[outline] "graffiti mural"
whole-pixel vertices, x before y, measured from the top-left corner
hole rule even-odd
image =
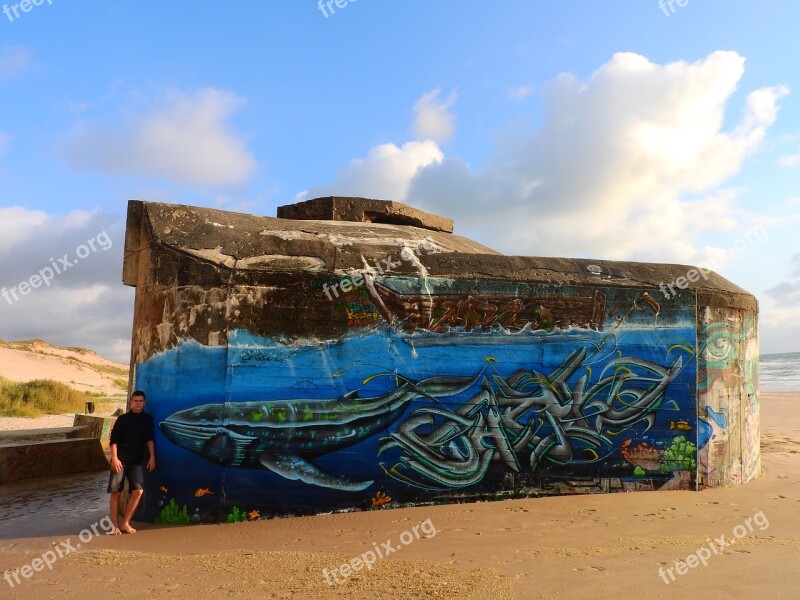
[[[568,302],[556,295],[527,295],[523,298],[508,294],[488,295],[475,293],[476,287],[471,289],[463,284],[469,282],[450,282],[445,286],[434,280],[425,280],[420,290],[408,292],[407,286],[419,284],[400,278],[385,278],[381,281],[373,281],[368,273],[366,289],[375,308],[389,324],[397,324],[407,330],[423,329],[438,332],[446,332],[454,329],[486,331],[498,327],[512,333],[527,328],[534,330],[551,330],[557,327],[577,326],[595,329],[601,327],[604,319],[606,295],[600,289],[588,294],[583,293],[569,296]]]
[[[365,509],[427,501],[553,493],[695,487],[698,445],[696,331],[692,294],[665,308],[645,290],[605,288],[592,291],[536,284],[382,277],[332,301],[334,312],[349,324],[349,335],[331,339],[275,337],[255,334],[243,328],[227,330],[225,346],[207,346],[189,339],[138,364],[135,385],[148,391],[148,405],[158,424],[156,444],[160,469],[149,478],[144,510],[151,519],[182,524],[202,520],[243,520],[255,515],[308,513],[361,506]]]
[[[419,397],[434,398],[457,393],[474,383],[474,379],[459,377],[431,378],[415,383],[396,375],[397,387],[388,393],[372,398],[359,398],[357,389],[337,399],[315,399],[208,404],[176,412],[160,423],[160,427],[169,440],[200,455],[208,461],[224,466],[264,468],[290,480],[298,480],[311,485],[347,491],[360,491],[372,485],[373,481],[354,482],[328,474],[301,456],[316,456],[351,446],[384,430],[397,420],[412,399]]]
[[[653,426],[659,409],[665,402],[664,390],[682,369],[683,360],[680,356],[667,368],[645,360],[623,357],[611,359],[603,367],[595,384],[590,384],[588,370],[575,380],[574,375],[584,368],[588,351],[582,349],[574,352],[548,376],[533,370],[519,370],[506,379],[497,373],[484,377],[479,391],[454,410],[434,406],[418,408],[402,423],[381,448],[381,452],[397,446],[404,451],[404,457],[387,471],[399,480],[445,487],[468,487],[482,481],[491,463],[496,460],[512,471],[535,470],[543,460],[564,467],[604,462],[617,451],[614,439],[639,425],[646,432]]]
[[[744,483],[760,475],[760,444],[758,386],[758,347],[756,317],[752,312],[732,309],[705,309],[699,324],[698,382],[699,436],[698,441],[700,466],[699,477],[700,484],[715,486]]]

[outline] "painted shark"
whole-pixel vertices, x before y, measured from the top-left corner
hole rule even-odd
[[[321,455],[354,445],[384,430],[401,417],[410,401],[417,397],[439,398],[462,393],[474,385],[478,377],[433,377],[415,383],[395,374],[397,385],[393,391],[373,398],[359,398],[357,389],[337,399],[302,399],[236,402],[203,405],[175,412],[159,424],[161,430],[170,441],[218,465],[249,468],[265,468],[291,480],[298,480],[308,484],[346,491],[361,491],[372,485],[373,481],[352,481],[327,473],[308,460]]]

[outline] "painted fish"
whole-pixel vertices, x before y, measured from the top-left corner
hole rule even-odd
[[[688,421],[682,420],[677,422],[670,420],[669,423],[670,424],[669,429],[671,430],[676,429],[682,431],[691,431],[692,428]]]
[[[436,398],[450,396],[467,390],[475,384],[479,376],[465,377],[433,377],[416,382],[394,374],[397,386],[395,390],[373,398],[359,398],[357,389],[335,399],[299,399],[208,404],[175,412],[158,425],[170,441],[201,456],[211,462],[226,466],[267,469],[291,480],[298,480],[311,485],[347,491],[360,491],[372,485],[373,481],[352,481],[327,473],[308,460],[358,443],[386,429],[402,416],[411,400],[418,397]],[[393,374],[382,373],[374,376]]]
[[[195,497],[199,498],[204,496],[206,495],[213,494],[215,493],[210,490],[210,488],[198,488],[194,494]]]

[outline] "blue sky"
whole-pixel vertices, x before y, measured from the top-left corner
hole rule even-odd
[[[698,1],[660,6],[658,0],[525,2],[356,0],[321,10],[315,0],[222,3],[177,1],[168,3],[45,0],[25,13],[16,2],[0,1],[0,83],[0,286],[11,288],[103,231],[114,244],[106,251],[100,243],[80,263],[12,302],[0,298],[0,338],[42,337],[54,343],[88,346],[120,360],[128,357],[133,291],[120,284],[126,200],[135,198],[215,207],[273,216],[278,205],[322,194],[362,195],[399,200],[455,219],[457,232],[509,254],[588,257],[707,265],[760,298],[762,352],[800,351],[800,245],[794,232],[800,220],[800,114],[796,2]]]

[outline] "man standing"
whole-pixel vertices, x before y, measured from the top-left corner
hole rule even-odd
[[[130,525],[130,521],[142,497],[144,484],[144,473],[143,468],[145,464],[148,471],[152,471],[156,468],[154,445],[154,421],[152,415],[144,413],[144,408],[146,401],[145,393],[141,391],[134,391],[131,397],[131,411],[117,418],[110,435],[111,470],[107,492],[111,494],[110,501],[110,515],[114,528],[108,535],[119,535],[123,533],[133,534],[137,531]],[[119,498],[124,486],[124,479],[129,481],[130,496],[122,522],[118,522]],[[149,457],[146,461],[146,450]]]

